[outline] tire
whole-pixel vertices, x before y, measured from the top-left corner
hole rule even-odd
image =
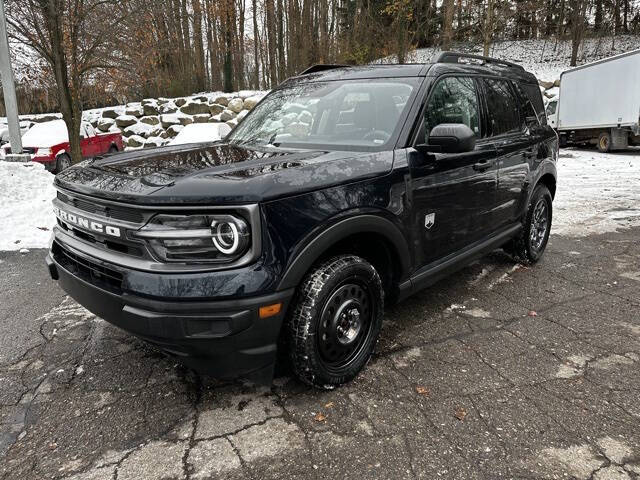
[[[380,277],[374,267],[362,258],[350,255],[342,255],[328,260],[310,272],[299,287],[288,323],[287,342],[291,362],[294,373],[302,382],[321,389],[332,389],[355,378],[367,363],[374,349],[382,324],[384,304],[384,293]]]
[[[611,151],[611,136],[609,132],[603,132],[599,135],[597,147],[598,145],[598,150],[602,153],[607,153]]]
[[[119,149],[114,145],[113,145],[109,148],[108,153],[111,154],[118,153],[119,151]]]
[[[59,173],[68,168],[71,166],[71,159],[69,155],[65,153],[61,153],[63,154],[58,155],[56,159],[56,173]]]
[[[533,192],[520,234],[515,239],[510,242],[505,250],[514,256],[515,260],[525,264],[533,264],[537,262],[542,258],[548,242],[552,223],[552,196],[548,189],[545,185],[538,185]],[[544,219],[544,231],[542,224],[538,221]]]

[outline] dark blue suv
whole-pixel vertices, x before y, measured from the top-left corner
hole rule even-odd
[[[301,381],[328,389],[353,379],[372,355],[381,327],[385,303],[400,301],[493,249],[504,247],[521,262],[534,263],[542,257],[550,232],[556,181],[557,137],[546,121],[541,94],[535,77],[516,64],[482,57],[444,53],[434,63],[417,65],[317,66],[275,88],[222,142],[161,148],[119,154],[75,165],[57,176],[54,209],[58,219],[47,260],[51,274],[70,295],[95,314],[145,340],[200,371],[222,378],[239,377],[270,383],[277,358],[288,358]]]

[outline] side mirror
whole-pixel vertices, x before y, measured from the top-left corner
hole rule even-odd
[[[460,153],[470,152],[475,149],[476,141],[476,135],[466,124],[440,124],[433,128],[428,136],[429,144],[419,145],[415,148],[422,152]]]

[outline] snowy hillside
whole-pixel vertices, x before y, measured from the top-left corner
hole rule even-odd
[[[535,74],[540,81],[553,82],[559,79],[562,72],[570,68],[571,44],[569,40],[558,42],[554,40],[524,40],[520,41],[507,41],[497,42],[492,45],[489,56],[522,64],[525,69]],[[611,36],[585,40],[579,51],[578,64],[584,64],[640,48],[640,36],[627,35],[615,37],[615,43]],[[439,48],[416,49],[406,61],[420,63],[429,62],[440,52]],[[454,46],[452,50],[482,55],[482,44],[463,44]],[[388,57],[382,62],[395,62],[395,57]]]

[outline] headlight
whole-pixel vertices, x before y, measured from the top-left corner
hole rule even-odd
[[[38,156],[51,156],[52,154],[52,150],[49,148],[38,148],[35,155]]]
[[[139,231],[134,233],[136,237],[144,239],[158,259],[165,262],[214,263],[227,263],[237,259],[247,252],[250,242],[250,230],[246,220],[240,216],[232,215],[168,215],[163,214],[154,216],[149,223]]]

